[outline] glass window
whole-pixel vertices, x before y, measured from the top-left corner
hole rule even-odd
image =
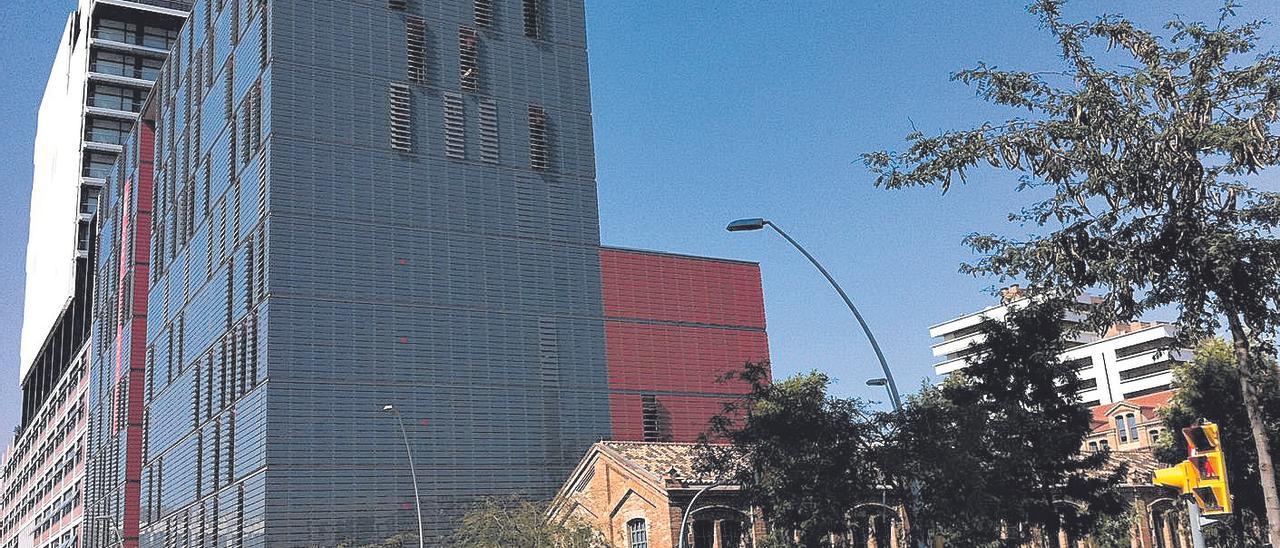
[[[136,43],[138,31],[136,23],[129,23],[107,19],[100,19],[94,33],[94,37],[105,40],[127,43]]]
[[[97,118],[91,118],[86,125],[86,140],[93,142],[122,145],[126,140],[132,124],[127,121]]]
[[[1129,438],[1128,437],[1127,430],[1125,427],[1124,416],[1116,416],[1115,418],[1116,428],[1119,440],[1122,443],[1128,442]]]
[[[647,523],[644,519],[637,518],[629,521],[627,525],[629,541],[629,548],[649,548],[648,538]]]
[[[96,51],[90,64],[90,71],[99,73],[127,76],[132,76],[132,56],[112,52]]]
[[[1129,440],[1137,442],[1139,438],[1135,414],[1127,414],[1126,419]]]
[[[693,526],[694,548],[714,548],[715,537],[714,532],[714,523],[706,520],[700,520],[694,522]]]
[[[1089,447],[1090,451],[1094,451],[1094,452],[1098,451],[1099,447],[1098,442],[1094,441],[1090,441],[1092,442],[1089,442]]]
[[[115,163],[116,158],[114,154],[98,152],[86,152],[84,156],[84,161],[83,176],[104,179],[109,175]]]
[[[137,77],[147,80],[153,81],[157,79],[160,71],[164,64],[164,60],[155,58],[142,58],[139,68]]]
[[[1149,437],[1152,444],[1157,443],[1160,435],[1160,429],[1153,429],[1149,431]]]
[[[1109,441],[1105,439],[1103,439],[1099,441],[1099,446],[1100,450],[1104,451],[1108,451],[1110,449],[1109,445]]]
[[[142,45],[149,47],[168,50],[171,49],[173,43],[176,39],[179,32],[175,29],[168,29],[148,26],[144,28],[144,32],[142,41]]]
[[[97,107],[132,112],[139,112],[145,97],[145,91],[110,85],[95,84],[91,86],[89,101],[90,105]]]

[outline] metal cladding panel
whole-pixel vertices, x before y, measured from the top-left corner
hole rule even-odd
[[[627,250],[606,248],[601,250],[600,257],[605,284],[603,296],[606,316],[661,321],[678,322],[765,329],[765,316],[760,269],[757,264]]]
[[[721,411],[724,403],[750,390],[743,382],[720,382],[725,373],[742,369],[746,363],[769,360],[759,265],[754,264],[620,249],[601,249],[601,256],[613,439],[631,441],[664,441],[693,442],[706,431],[710,418]],[[644,397],[652,398],[647,417]]]
[[[268,545],[331,545],[346,539],[367,543],[416,529],[405,451],[395,417],[380,410],[394,403],[404,420],[419,475],[430,543],[438,546],[470,502],[487,495],[551,496],[588,445],[610,434],[598,252],[599,232],[582,1],[546,1],[547,38],[526,39],[514,4],[478,35],[478,91],[464,91],[459,78],[460,28],[474,24],[471,1],[410,2],[408,11],[389,9],[385,1],[273,0],[271,31],[271,135],[268,185],[269,297],[264,303],[272,318],[261,343],[270,368],[265,455],[264,542]],[[531,160],[530,105],[544,107],[551,128],[549,165],[538,170]],[[410,79],[405,49],[409,15],[424,19],[426,61],[418,82]],[[461,113],[446,155],[445,95]],[[398,133],[392,147],[392,84],[397,85]],[[499,122],[481,125],[480,102]]]
[[[733,402],[740,394],[718,395],[701,394],[695,395],[675,395],[666,394],[657,396],[656,416],[657,420],[656,428],[660,439],[651,441],[667,441],[683,443],[695,443],[709,428],[712,418],[724,411],[725,404]],[[610,395],[611,415],[613,422],[613,438],[619,441],[646,441],[643,395],[615,392]]]
[[[679,326],[646,324],[610,319],[607,323],[608,362],[610,366],[609,385],[612,390],[651,391],[665,392],[742,393],[749,389],[742,382],[723,383],[718,380],[729,372],[742,370],[746,363],[768,360],[767,336],[764,332],[702,326]]]

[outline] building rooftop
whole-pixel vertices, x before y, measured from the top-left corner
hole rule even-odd
[[[675,477],[689,483],[711,483],[715,478],[701,477],[693,470],[698,444],[682,443],[605,441],[600,443],[607,449],[611,450],[631,462],[635,466],[660,478],[668,476],[670,471],[675,470]]]
[[[1144,420],[1150,420],[1158,418],[1158,410],[1168,404],[1174,393],[1173,389],[1117,402],[1095,406],[1091,408],[1094,432],[1112,427],[1108,416],[1120,407],[1137,409]]]

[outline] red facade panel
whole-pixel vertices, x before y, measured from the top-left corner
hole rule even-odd
[[[696,442],[701,434],[707,431],[711,418],[722,412],[724,404],[733,400],[736,396],[695,396],[661,395],[657,398],[660,437],[659,441]],[[611,419],[613,424],[613,438],[620,441],[645,441],[644,422],[644,409],[641,394],[610,394]]]
[[[768,360],[768,346],[759,265],[740,262],[604,248],[601,255],[612,430],[614,440],[692,442],[705,432],[712,417],[721,412],[725,403],[748,391],[743,382],[720,382],[726,372],[740,370],[746,363]]]
[[[626,321],[610,320],[606,322],[606,345],[610,387],[615,390],[717,393],[742,393],[748,389],[740,382],[724,383],[718,381],[727,372],[741,370],[747,362],[758,362],[768,359],[767,335],[762,331],[749,331],[732,329],[631,323]]]
[[[749,327],[765,329],[763,296],[759,268],[756,264],[603,248],[601,255],[605,317]]]

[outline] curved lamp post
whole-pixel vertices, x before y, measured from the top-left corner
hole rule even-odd
[[[826,269],[804,248],[774,223],[762,218],[736,220],[729,224],[726,229],[731,232],[737,232],[761,230],[767,226],[779,234],[811,262],[828,281],[844,301],[857,320],[875,352],[883,372],[893,407],[895,411],[901,411],[902,407],[898,390],[892,373],[877,341],[864,318],[843,289]]]
[[[881,366],[884,377],[868,381],[868,386],[883,386],[887,388],[894,411],[902,413],[902,404],[893,374],[875,337],[864,318],[847,294],[830,273],[808,251],[773,222],[762,218],[748,218],[734,221],[726,227],[729,232],[757,231],[769,227],[779,234],[816,267],[832,286],[843,300],[858,322],[871,345]],[[913,480],[911,487],[913,497],[919,494],[919,483]],[[924,547],[925,543],[921,542],[920,547]]]
[[[686,544],[686,532],[689,516],[694,512],[696,501],[706,492],[716,487],[722,486],[726,481],[721,479],[699,490],[692,498],[683,516],[679,531],[679,548],[685,548]]]
[[[395,416],[399,426],[405,446],[412,478],[415,498],[415,507],[417,515],[417,523],[418,527],[420,548],[425,548],[425,541],[421,507],[418,482],[411,449],[401,415],[398,410],[392,404],[386,404],[382,410]]]

